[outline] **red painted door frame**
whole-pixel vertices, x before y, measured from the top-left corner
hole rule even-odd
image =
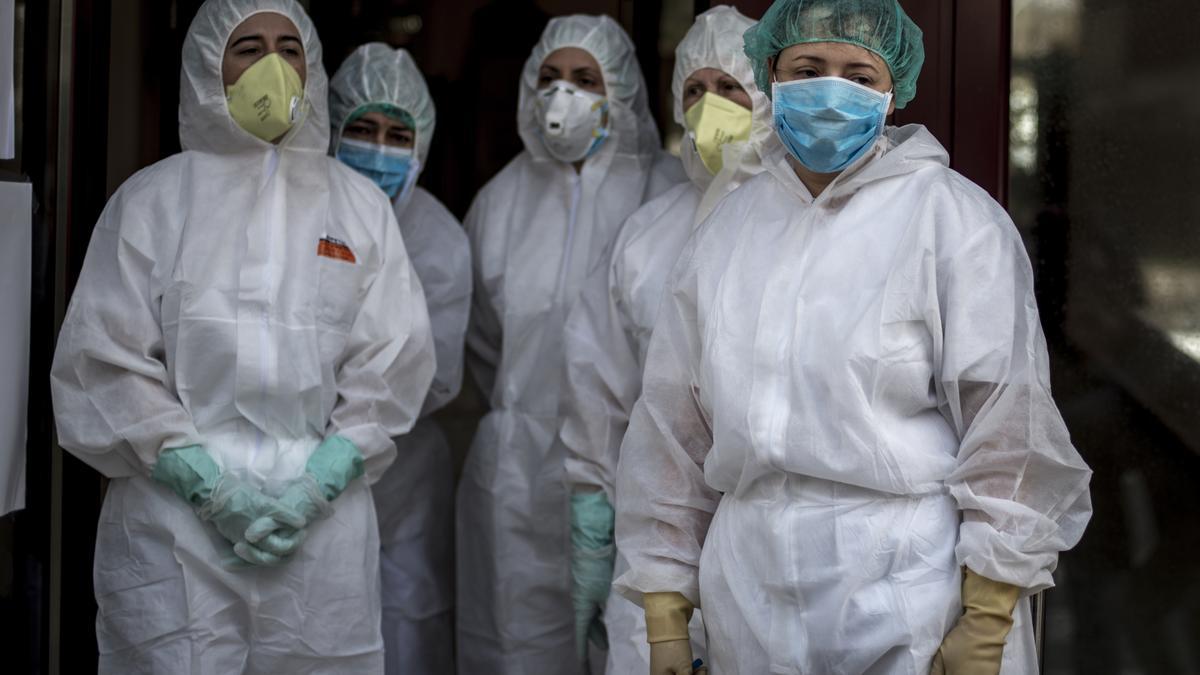
[[[1003,204],[1007,200],[1008,176],[1008,113],[1011,0],[899,0],[904,9],[923,30],[926,58],[918,83],[918,97],[895,115],[895,124],[921,123],[928,127],[950,153],[952,167],[984,188]],[[769,0],[730,0],[711,4],[731,4],[749,16],[757,18],[772,4]],[[698,10],[709,4],[698,0]]]

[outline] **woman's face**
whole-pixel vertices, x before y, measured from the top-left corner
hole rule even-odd
[[[893,91],[893,82],[889,68],[877,54],[859,46],[833,42],[818,42],[795,45],[785,48],[771,64],[774,81],[785,82],[821,77],[841,77],[880,92]],[[895,108],[894,99],[888,112],[892,113]]]
[[[712,93],[727,99],[749,110],[753,109],[750,96],[736,79],[722,70],[711,68],[702,68],[693,72],[684,83],[681,105],[685,111],[689,109],[703,97],[705,93]]]
[[[342,133],[342,137],[376,144],[402,148],[413,148],[415,140],[415,133],[407,125],[380,112],[372,111],[364,114],[345,126]]]
[[[268,54],[277,53],[298,72],[302,84],[306,83],[307,70],[303,45],[297,28],[286,16],[273,12],[260,12],[249,17],[235,28],[227,43],[222,61],[222,76],[225,87],[233,85],[248,68]]]
[[[547,55],[539,69],[537,85],[538,90],[544,89],[556,80],[563,80],[571,83],[583,90],[603,96],[607,93],[601,69],[597,61],[586,50],[570,47],[556,50]]]

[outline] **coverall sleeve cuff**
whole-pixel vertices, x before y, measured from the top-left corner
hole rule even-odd
[[[1026,596],[1054,586],[1052,574],[1057,565],[1058,555],[1056,551],[1021,551],[1019,538],[997,531],[989,523],[965,521],[960,527],[959,542],[956,547],[956,556],[960,565],[987,579],[1021,588],[1021,595]]]
[[[327,436],[338,435],[348,440],[359,450],[363,457],[366,481],[372,484],[378,481],[396,458],[396,447],[394,442],[377,424],[351,426],[341,429],[331,426],[327,431]]]

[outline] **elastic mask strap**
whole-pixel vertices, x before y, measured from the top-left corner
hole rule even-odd
[[[608,122],[602,127],[597,127],[597,132],[596,137],[586,153],[585,158],[589,158],[599,150],[605,141],[610,135],[611,115],[609,102],[606,98],[602,104],[600,111],[602,119],[604,119]]]

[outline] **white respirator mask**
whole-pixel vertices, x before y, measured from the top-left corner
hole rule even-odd
[[[573,84],[562,80],[557,80],[537,92],[536,111],[539,134],[548,152],[559,161],[571,163],[585,159],[596,152],[608,136],[608,101],[604,96],[585,91]]]

